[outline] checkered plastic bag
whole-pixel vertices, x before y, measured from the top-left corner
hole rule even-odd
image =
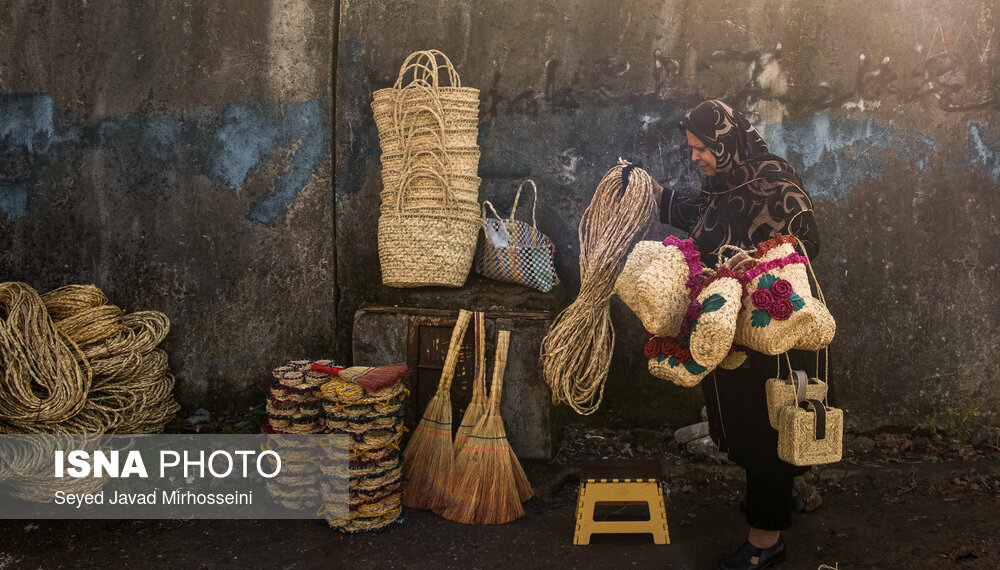
[[[518,188],[509,218],[502,219],[488,200],[483,202],[483,220],[484,239],[480,241],[475,263],[477,272],[491,279],[525,285],[544,292],[549,292],[559,281],[554,268],[554,245],[548,237],[538,231],[535,216],[535,208],[537,204],[537,188],[533,180],[525,180]],[[534,192],[535,200],[533,204],[531,225],[514,219],[521,191],[525,184],[530,184]],[[487,206],[495,217],[486,217]]]

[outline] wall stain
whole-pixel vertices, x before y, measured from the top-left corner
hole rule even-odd
[[[330,135],[320,100],[281,104],[270,101],[232,102],[216,115],[204,113],[182,118],[167,116],[142,116],[104,117],[90,123],[74,124],[60,114],[48,93],[0,94],[0,157],[4,158],[0,173],[0,211],[13,218],[28,216],[32,197],[45,188],[44,169],[59,161],[66,153],[94,149],[102,151],[108,170],[121,170],[124,184],[113,185],[111,191],[130,193],[162,193],[179,197],[185,190],[181,184],[164,187],[168,172],[204,176],[230,187],[238,194],[251,169],[262,166],[277,149],[295,148],[287,166],[272,184],[249,208],[246,218],[264,224],[271,224],[280,216],[319,167],[330,146]]]

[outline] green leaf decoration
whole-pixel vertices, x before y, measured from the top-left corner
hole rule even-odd
[[[777,277],[770,274],[766,274],[759,278],[758,284],[758,288],[761,288],[770,290],[773,284],[777,281]]]
[[[695,320],[691,325],[690,329],[689,330],[689,336],[695,332],[697,325],[698,320]]]
[[[670,356],[668,360],[668,364],[672,367],[674,367],[678,366],[678,362],[676,360],[674,356]]]
[[[805,302],[803,298],[796,293],[793,292],[790,296],[789,299],[795,311],[801,310],[805,306]]]
[[[690,374],[694,375],[698,375],[703,373],[707,371],[707,368],[699,364],[693,360],[689,360],[684,363],[684,367]]]
[[[751,312],[751,326],[757,328],[762,328],[767,326],[771,323],[771,318],[769,314],[766,310],[756,309]]]
[[[662,363],[667,357],[666,355],[662,354],[657,357],[657,361],[658,363]]]
[[[713,294],[702,302],[702,314],[716,311],[722,308],[725,303],[725,298],[719,294]]]

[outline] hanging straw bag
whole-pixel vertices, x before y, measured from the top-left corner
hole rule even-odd
[[[547,293],[559,282],[554,265],[554,245],[550,238],[538,231],[536,218],[537,188],[533,180],[525,180],[518,187],[509,218],[503,220],[489,201],[484,201],[482,210],[483,238],[477,254],[475,265],[477,272],[491,279],[524,285]],[[531,225],[514,219],[522,188],[526,184],[530,184],[534,192]],[[486,217],[487,206],[495,217]]]
[[[832,463],[842,460],[843,411],[829,406],[820,399],[807,399],[807,378],[805,372],[795,370],[796,396],[796,405],[788,405],[781,408],[778,423],[778,457],[784,461],[799,466],[806,466]]]
[[[614,286],[614,291],[641,321],[648,332],[657,337],[675,337],[679,334],[681,323],[690,302],[689,290],[686,285],[691,278],[689,264],[686,258],[697,255],[696,245],[689,244],[694,253],[682,251],[679,245],[650,241],[639,241],[628,256],[625,265]]]
[[[766,383],[766,392],[769,420],[772,427],[778,430],[781,411],[788,407],[796,405],[799,400],[797,396],[797,385],[804,382],[806,386],[804,399],[826,401],[828,388],[826,383],[817,378],[806,378],[806,374],[800,370],[795,370],[787,379],[775,378],[769,379]],[[803,375],[797,382],[794,377],[799,374]]]
[[[738,317],[735,343],[772,356],[794,349],[814,351],[823,349],[831,342],[836,330],[836,325],[825,303],[817,282],[818,299],[812,295],[809,280],[809,258],[795,251],[797,240],[794,236],[778,235],[760,244],[754,254],[755,264],[744,272],[747,284],[743,307]]]

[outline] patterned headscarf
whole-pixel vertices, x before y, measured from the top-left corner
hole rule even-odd
[[[803,239],[808,239],[799,214],[812,211],[812,202],[805,190],[803,182],[792,166],[784,159],[770,153],[764,140],[743,114],[719,100],[706,100],[689,112],[679,121],[680,132],[690,131],[712,152],[716,160],[716,174],[708,178],[703,188],[703,195],[713,198],[705,202],[706,209],[693,231],[694,235],[701,236],[710,250],[726,243],[747,246],[763,241],[778,231],[791,232]],[[735,218],[749,219],[749,226],[737,234],[734,229],[740,225]]]

